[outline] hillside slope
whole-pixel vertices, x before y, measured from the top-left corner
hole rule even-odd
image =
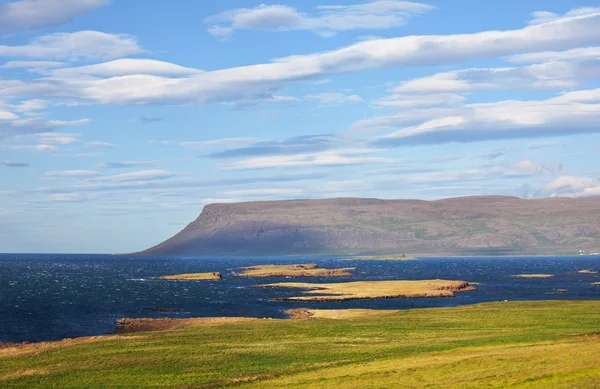
[[[593,252],[600,251],[600,197],[578,199],[558,198],[529,200],[513,197],[482,196],[456,198],[433,201],[409,200],[388,200],[349,198],[321,200],[296,200],[207,205],[197,219],[176,235],[162,243],[143,252],[150,255],[257,254],[318,254],[378,253],[393,252],[431,254],[459,254],[514,253],[524,254]]]

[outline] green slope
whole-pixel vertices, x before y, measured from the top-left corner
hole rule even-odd
[[[176,330],[132,334],[75,342],[65,342],[0,349],[0,388],[213,388],[222,387],[251,388],[419,388],[423,387],[458,388],[595,388],[600,387],[600,301],[540,301],[488,303],[454,308],[419,309],[365,318],[334,320],[260,320],[223,325],[191,324]]]

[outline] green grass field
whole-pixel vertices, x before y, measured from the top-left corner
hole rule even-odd
[[[248,388],[582,388],[600,388],[600,301],[581,301],[498,302],[451,308],[419,309],[377,316],[337,320],[266,320],[244,321],[226,324],[190,324],[175,330],[138,333],[79,340],[27,345],[22,347],[0,349],[0,388],[214,388],[225,387]]]

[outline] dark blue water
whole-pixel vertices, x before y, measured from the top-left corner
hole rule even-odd
[[[0,258],[0,342],[40,341],[110,333],[115,330],[114,321],[124,317],[178,317],[223,316],[284,317],[282,310],[298,307],[399,309],[463,305],[486,301],[554,299],[600,299],[600,286],[593,286],[589,283],[600,281],[600,275],[576,273],[580,269],[600,270],[600,257],[554,257],[534,258],[512,257],[482,258],[431,258],[414,261],[345,261],[334,258],[312,257],[276,258],[225,258],[215,259],[186,257],[178,258],[132,257],[93,255],[16,255],[2,254]],[[285,263],[317,263],[322,267],[357,267],[354,277],[302,279],[308,282],[342,282],[352,280],[426,279],[439,278],[481,282],[476,291],[459,293],[453,298],[362,300],[330,303],[272,301],[273,298],[297,295],[296,290],[248,288],[253,285],[291,280],[274,278],[252,279],[230,275],[238,267],[258,264]],[[224,277],[222,281],[196,282],[151,280],[152,277],[171,274],[204,272],[221,271]],[[510,276],[522,273],[544,273],[557,274],[552,279],[524,279]],[[174,308],[183,312],[169,313],[151,312],[147,308]],[[564,293],[559,293],[556,289],[569,289]]]

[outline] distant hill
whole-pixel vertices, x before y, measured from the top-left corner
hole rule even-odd
[[[435,201],[346,198],[337,199],[273,201],[207,205],[197,219],[180,232],[164,242],[141,253],[151,255],[207,255],[230,254],[262,255],[315,254],[404,253],[435,254],[559,254],[600,251],[600,197],[576,199],[563,198],[535,199],[495,196],[453,198]]]

